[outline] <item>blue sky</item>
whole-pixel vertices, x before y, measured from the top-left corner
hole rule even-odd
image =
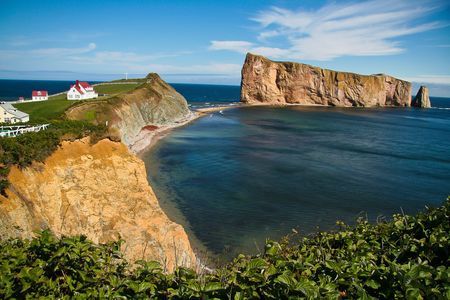
[[[157,72],[170,82],[212,83],[221,84],[239,84],[241,67],[247,51],[268,56],[272,59],[302,62],[332,69],[368,74],[387,73],[400,78],[429,85],[432,95],[450,96],[450,6],[448,1],[431,0],[415,1],[263,1],[95,1],[0,1],[0,78],[31,79],[67,79],[104,80],[123,77],[125,72],[133,76],[141,76],[150,72]]]

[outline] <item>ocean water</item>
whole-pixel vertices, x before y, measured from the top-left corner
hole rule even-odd
[[[180,93],[184,96],[194,109],[195,108],[201,106],[210,106],[232,102],[238,102],[240,98],[240,86],[220,85],[192,84],[185,84],[171,83],[172,86]]]
[[[205,247],[212,253],[229,257],[239,252],[252,253],[262,248],[266,238],[278,239],[295,229],[302,234],[335,228],[335,221],[342,220],[351,224],[360,216],[369,218],[373,223],[378,218],[403,211],[412,214],[427,206],[439,206],[450,193],[450,103],[450,99],[431,99],[441,109],[385,108],[369,109],[318,107],[241,107],[223,111],[197,120],[187,126],[174,130],[144,155],[149,180],[161,202],[163,208],[171,218],[184,225],[197,244]]]
[[[74,82],[75,81],[68,81],[34,80],[20,80],[0,79],[0,101],[13,101],[18,100],[18,97],[23,97],[26,99],[30,99],[31,97],[32,90],[47,90],[50,95],[65,91],[67,91]],[[99,82],[91,81],[90,83],[94,84]]]
[[[175,130],[143,156],[148,172],[148,177],[165,211],[171,218],[184,225],[197,245],[205,247],[212,253],[230,257],[239,252],[251,253],[261,249],[266,238],[279,238],[290,232],[294,228],[302,234],[333,228],[337,219],[351,223],[360,215],[373,221],[380,216],[387,216],[397,212],[413,213],[427,205],[439,205],[450,193],[450,99],[431,97],[433,109],[366,109],[311,107],[272,108],[266,107],[242,107],[218,112]],[[234,105],[239,98],[239,86],[172,84],[186,98],[192,108],[225,104]],[[14,100],[21,96],[30,97],[32,89],[47,89],[51,94],[67,90],[72,81],[0,80],[0,100]]]
[[[193,84],[180,84],[176,83],[171,85],[186,98],[193,108],[208,106],[212,106],[232,102],[239,101],[240,91],[240,86]],[[11,101],[16,100],[21,96],[26,98],[31,98],[31,94],[32,90],[48,90],[50,95],[68,90],[73,81],[60,81],[38,80],[14,80],[0,79],[0,101]],[[91,84],[100,83],[95,81],[90,81]]]

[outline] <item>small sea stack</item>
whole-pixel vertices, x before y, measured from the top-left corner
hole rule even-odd
[[[416,96],[412,102],[412,105],[410,106],[421,108],[430,108],[431,106],[431,104],[429,96],[429,91],[428,87],[424,86],[421,86],[418,91]]]

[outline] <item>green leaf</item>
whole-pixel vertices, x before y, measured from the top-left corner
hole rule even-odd
[[[223,289],[223,285],[219,282],[210,282],[205,284],[204,292],[211,292]]]
[[[247,269],[251,270],[252,269],[257,269],[265,267],[267,264],[265,260],[261,258],[257,258],[250,260],[247,264]]]
[[[381,285],[379,283],[372,279],[370,279],[366,281],[365,284],[367,286],[373,289],[378,289]]]
[[[420,300],[424,298],[422,296],[419,289],[417,288],[408,288],[406,292],[406,298],[409,299],[413,300],[414,299]]]

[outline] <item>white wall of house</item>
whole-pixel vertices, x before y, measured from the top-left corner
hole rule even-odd
[[[28,122],[29,120],[29,116],[30,115],[26,114],[22,117],[18,117],[12,113],[0,106],[0,123],[9,123],[11,124],[23,122]]]
[[[48,96],[32,96],[32,100],[48,100]]]
[[[81,94],[75,87],[75,86],[70,89],[67,93],[67,99],[70,100],[82,100],[96,98],[98,97],[98,95],[93,88],[84,89],[80,84],[80,88],[84,93]]]

